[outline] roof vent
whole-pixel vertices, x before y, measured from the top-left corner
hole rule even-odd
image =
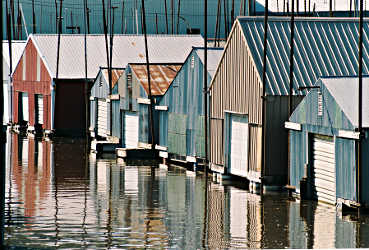
[[[322,94],[319,90],[318,95],[318,116],[323,116],[323,101]]]

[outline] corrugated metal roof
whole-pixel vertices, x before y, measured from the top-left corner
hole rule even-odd
[[[124,69],[112,69],[112,88],[114,88],[114,87],[124,72]],[[106,82],[109,83],[109,73],[108,69],[104,69],[106,68],[102,69],[101,70]]]
[[[207,61],[207,69],[209,74],[213,77],[224,50],[222,49],[224,48],[208,48]],[[194,48],[202,63],[204,63],[204,53],[205,49],[203,48]]]
[[[168,88],[180,69],[182,65],[150,65],[151,90],[152,96],[164,95]],[[149,93],[148,86],[148,80],[146,65],[144,64],[129,64],[132,71],[140,82],[147,94]]]
[[[14,41],[12,41],[12,58],[13,70],[14,70],[23,52],[26,45],[26,41],[22,41],[16,40]],[[8,41],[3,40],[2,44],[3,52],[3,57],[5,61],[8,65],[10,64],[9,55],[9,46]]]
[[[148,46],[150,63],[160,64],[158,63],[166,64],[183,63],[193,46],[203,46],[203,38],[199,35],[148,35]],[[59,78],[69,79],[78,78],[84,78],[84,35],[61,35],[60,49]],[[143,35],[114,35],[113,58],[113,67],[124,67],[129,63],[142,63],[146,62],[144,42]],[[100,67],[106,67],[107,63],[105,48],[105,40],[104,35],[87,35],[87,42],[88,64],[88,78],[94,79]],[[57,35],[52,35],[32,34],[30,37],[34,42],[38,50],[42,56],[52,77],[56,77],[57,43]]]
[[[304,86],[312,86],[320,76],[334,76],[357,75],[358,67],[357,59],[358,55],[358,19],[340,18],[307,18],[300,17],[295,19],[295,41],[294,64],[294,94],[306,94],[306,91],[299,91],[298,88]],[[289,85],[290,26],[290,18],[286,17],[270,17],[268,27],[267,75],[267,84],[266,91],[267,95],[288,95]],[[262,80],[263,58],[264,19],[261,17],[246,17],[237,19],[240,24],[256,65],[260,77]],[[363,70],[367,75],[369,66],[369,23],[364,21],[363,66]]]
[[[358,127],[358,84],[359,82],[358,77],[334,77],[330,78],[321,78],[321,84],[324,84],[335,100],[352,124],[356,127]],[[362,96],[363,100],[362,105],[362,122],[363,127],[369,127],[369,76],[365,76],[363,79],[363,92]]]

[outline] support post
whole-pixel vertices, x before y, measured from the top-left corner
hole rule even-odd
[[[149,116],[150,126],[151,136],[152,141],[151,143],[153,149],[155,146],[155,138],[153,116],[153,100],[151,90],[151,86],[149,58],[148,50],[147,37],[147,31],[146,24],[145,9],[144,0],[142,0],[142,4],[143,22],[144,34],[145,46],[146,64],[148,79],[149,99],[150,99],[149,110]]]
[[[204,0],[204,67],[203,71],[204,75],[204,84],[203,88],[204,102],[204,115],[205,117],[204,122],[204,126],[205,132],[204,130],[205,144],[205,173],[207,177],[208,171],[208,98],[207,100],[208,94],[208,88],[207,84],[208,80],[207,65],[207,39],[208,41],[207,26],[208,22],[207,17],[208,13],[207,8],[207,0]]]
[[[266,71],[267,65],[266,67],[267,59],[267,44],[268,22],[268,0],[266,0],[265,3],[264,27],[264,44],[263,49],[264,47],[263,62],[263,75],[262,82],[263,80],[262,97],[262,145],[261,166],[261,193],[263,193],[264,178],[265,172],[265,154],[266,156],[265,149],[266,148],[265,141],[265,134],[266,124],[265,126],[266,118]]]
[[[358,131],[360,136],[358,141],[357,142],[358,146],[357,147],[356,161],[357,171],[356,170],[357,176],[356,175],[357,182],[357,195],[358,203],[359,203],[363,200],[361,199],[362,193],[362,183],[361,179],[362,157],[362,129],[362,87],[363,65],[363,11],[363,4],[364,0],[360,0],[360,7],[359,30],[359,53],[358,60],[359,70],[358,68],[359,74],[358,99]]]

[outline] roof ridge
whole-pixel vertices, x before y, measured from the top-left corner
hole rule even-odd
[[[302,21],[319,21],[330,22],[341,21],[354,22],[358,22],[360,18],[356,17],[312,17],[296,16],[295,18],[295,22]],[[251,20],[264,21],[264,16],[238,16],[237,19],[241,21],[246,20]],[[272,21],[290,21],[291,17],[283,16],[269,16],[269,22]],[[365,18],[363,19],[369,21],[369,17]]]

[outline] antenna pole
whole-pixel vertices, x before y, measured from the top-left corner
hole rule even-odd
[[[148,96],[150,101],[149,108],[149,119],[150,123],[151,141],[152,146],[151,144],[152,150],[155,146],[155,138],[153,118],[153,100],[151,90],[151,78],[150,74],[149,57],[148,49],[147,34],[146,22],[145,9],[144,0],[142,0],[142,6],[143,20],[142,18],[143,24],[144,35],[145,45],[146,65],[148,80],[148,87],[149,91]]]

